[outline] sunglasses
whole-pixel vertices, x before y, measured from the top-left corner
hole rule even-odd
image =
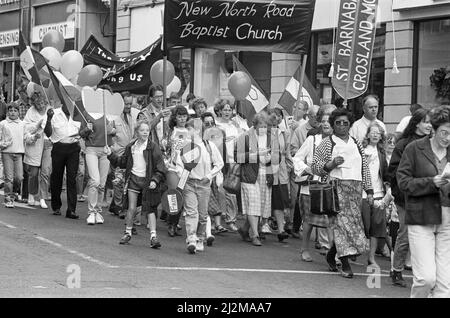
[[[339,121],[335,121],[335,125],[342,126],[349,126],[350,124],[350,122],[349,121],[341,120],[337,120]]]

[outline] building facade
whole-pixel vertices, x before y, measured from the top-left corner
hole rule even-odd
[[[37,50],[42,49],[42,38],[49,30],[54,29],[60,31],[65,39],[65,51],[81,48],[91,34],[95,35],[106,47],[113,50],[115,46],[115,26],[110,23],[111,15],[115,23],[115,14],[111,14],[110,1],[98,0],[62,0],[58,1],[52,0],[13,0],[0,2],[0,75],[3,93],[8,101],[12,100],[15,82],[20,73],[20,66],[18,60],[19,29],[21,29],[26,40]]]
[[[387,124],[388,130],[392,131],[403,116],[407,115],[410,103],[419,103],[428,108],[445,103],[450,103],[450,22],[450,0],[379,0],[376,37],[373,54],[370,83],[367,93],[377,94],[381,99],[380,116]],[[155,41],[163,33],[162,16],[164,0],[136,0],[52,1],[32,0],[31,23],[33,45],[38,49],[41,36],[47,27],[56,27],[65,32],[66,49],[82,46],[92,32],[105,46],[122,56],[139,51]],[[232,56],[236,54],[270,98],[270,103],[275,106],[288,81],[300,63],[300,55],[265,52],[238,52],[207,49],[182,49],[170,51],[169,58],[175,66],[177,75],[181,81],[184,96],[190,91],[205,98],[211,105],[217,97],[226,98],[232,97],[227,88],[227,80],[232,71]],[[331,63],[334,32],[337,25],[339,0],[316,0],[306,74],[315,86],[323,102],[340,104],[340,99],[334,91],[328,74]],[[19,1],[5,1],[0,6],[0,74],[11,72],[12,60],[17,59],[14,54],[18,39]],[[106,30],[110,24],[106,21],[110,5],[117,2],[117,22],[115,30]],[[70,6],[76,9],[78,3],[81,28],[73,33],[69,22],[76,10],[69,10]],[[349,102],[349,108],[358,116],[362,115],[360,98]],[[392,73],[394,54],[396,57],[399,73]],[[24,8],[22,23],[27,26],[27,14]],[[56,12],[49,15],[45,12]]]

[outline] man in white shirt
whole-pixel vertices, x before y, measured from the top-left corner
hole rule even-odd
[[[208,207],[211,189],[211,183],[213,178],[217,176],[223,167],[224,163],[221,155],[215,144],[211,142],[204,142],[200,136],[200,132],[190,128],[189,131],[194,144],[200,148],[200,157],[196,160],[197,164],[190,172],[183,190],[185,219],[187,238],[188,250],[192,255],[197,251],[203,251],[206,234],[206,228],[208,213]],[[181,178],[184,169],[184,165],[181,156],[178,156],[176,162],[177,175]]]
[[[51,153],[52,157],[51,190],[51,206],[53,211],[53,215],[61,215],[61,195],[64,171],[66,169],[66,179],[67,201],[68,207],[66,213],[66,218],[77,219],[80,217],[76,214],[77,196],[76,181],[79,164],[79,155],[80,151],[79,138],[79,130],[81,123],[74,120],[60,108],[56,109],[49,109],[47,112],[47,117],[44,121],[45,125],[44,133],[49,137],[53,144],[53,148]]]
[[[367,134],[368,128],[373,121],[377,122],[383,129],[386,134],[386,129],[385,124],[381,121],[377,119],[378,112],[379,106],[379,98],[375,95],[367,95],[363,100],[363,108],[364,114],[362,118],[354,122],[349,132],[350,135],[360,142],[362,142]]]

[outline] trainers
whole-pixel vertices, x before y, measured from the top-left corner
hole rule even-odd
[[[197,241],[196,247],[196,251],[203,252],[204,250],[204,245],[203,241],[199,240],[200,241]]]
[[[77,201],[80,202],[85,202],[86,201],[86,197],[83,195],[78,195]]]
[[[131,236],[130,234],[125,232],[119,243],[120,244],[122,245],[129,244],[130,239],[131,241]]]
[[[34,196],[30,194],[28,197],[28,205],[33,206],[35,205],[35,200]]]
[[[233,223],[230,223],[228,226],[229,230],[233,232],[237,232],[238,231],[238,227]]]
[[[400,271],[395,271],[394,269],[392,276],[392,281],[394,286],[405,287],[407,287],[407,285],[402,276],[402,272]]]
[[[8,201],[6,202],[5,203],[5,207],[8,208],[14,208],[14,202],[12,201]]]
[[[216,233],[224,233],[228,232],[228,230],[222,226],[220,225],[215,227]]]
[[[190,254],[195,254],[196,252],[196,244],[194,243],[189,243],[187,247],[187,251],[188,250]]]
[[[210,235],[207,239],[207,246],[212,246],[215,239],[215,237],[211,235],[211,237]]]
[[[97,213],[90,213],[87,219],[87,224],[90,225],[95,225],[96,221],[96,217],[95,214]]]
[[[102,224],[104,223],[104,219],[102,215],[99,213],[95,213],[95,223],[98,224]]]
[[[41,199],[40,202],[40,207],[43,209],[48,209],[48,207],[44,199]]]
[[[272,234],[272,232],[268,224],[267,223],[262,226],[262,231],[260,231],[264,234]]]
[[[155,236],[151,238],[150,244],[151,248],[156,249],[161,247],[161,244],[156,236]]]

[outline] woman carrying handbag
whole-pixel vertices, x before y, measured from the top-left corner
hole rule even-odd
[[[353,273],[349,263],[349,257],[361,255],[369,249],[369,242],[365,236],[361,214],[362,192],[366,190],[368,203],[373,205],[373,192],[369,170],[363,148],[360,143],[349,135],[349,130],[353,122],[352,113],[345,109],[336,109],[331,115],[329,121],[333,128],[333,135],[324,139],[316,150],[313,161],[312,170],[313,174],[322,176],[324,180],[332,179],[336,182],[340,209],[340,213],[332,219],[335,243],[327,254],[327,260],[330,270],[337,271],[335,258],[336,253],[342,264],[342,276],[346,278],[353,278]]]

